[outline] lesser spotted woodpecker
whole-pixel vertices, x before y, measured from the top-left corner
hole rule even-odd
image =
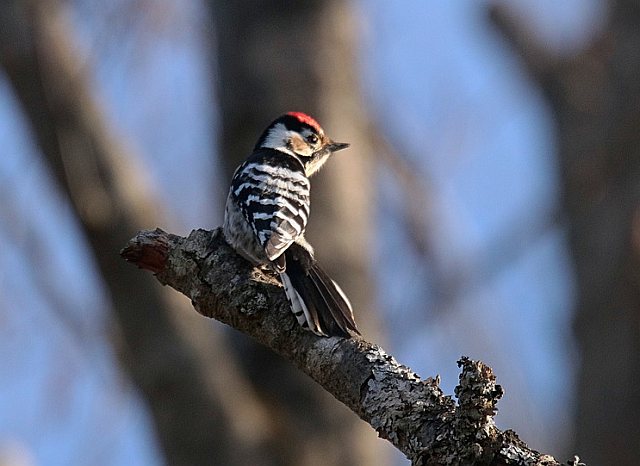
[[[300,325],[318,335],[350,337],[350,331],[359,334],[350,302],[342,290],[318,265],[312,248],[304,237],[310,211],[310,177],[326,162],[332,153],[346,148],[350,144],[333,142],[314,119],[304,113],[290,112],[278,118],[269,125],[260,137],[251,155],[235,171],[226,203],[223,231],[226,241],[242,256],[255,265],[269,268],[278,273],[294,314]]]

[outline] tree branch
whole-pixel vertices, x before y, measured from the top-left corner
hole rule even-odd
[[[152,271],[161,283],[172,287],[189,297],[198,312],[238,329],[292,362],[399,449],[416,465],[560,465],[553,457],[532,450],[511,431],[501,432],[494,424],[497,400],[504,394],[491,369],[481,362],[462,357],[458,363],[462,370],[459,384],[455,390],[457,404],[439,388],[439,377],[422,379],[409,368],[400,364],[381,348],[360,338],[320,338],[300,328],[293,317],[279,281],[273,276],[254,268],[227,246],[219,229],[214,231],[195,230],[186,239],[157,229],[153,231],[143,231],[130,241],[121,254],[125,259],[141,268]],[[566,464],[577,465],[577,458]]]

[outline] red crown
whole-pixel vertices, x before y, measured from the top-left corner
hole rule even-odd
[[[304,113],[300,112],[288,112],[287,115],[292,116],[298,119],[302,123],[306,124],[314,128],[318,132],[323,132],[320,126],[316,120],[310,116]]]

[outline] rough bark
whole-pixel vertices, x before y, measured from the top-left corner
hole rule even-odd
[[[519,53],[531,74],[545,94],[556,119],[559,148],[558,156],[563,185],[563,207],[567,222],[569,242],[576,272],[577,295],[575,325],[581,364],[577,382],[576,447],[590,463],[630,466],[638,464],[637,451],[640,438],[640,321],[640,115],[640,3],[632,0],[620,0],[609,3],[610,17],[598,37],[582,51],[571,57],[557,58],[537,45],[536,39],[526,35],[519,19],[502,10],[496,10],[494,18]]]
[[[440,390],[438,377],[422,379],[409,368],[400,364],[380,347],[360,338],[320,338],[300,328],[292,315],[281,286],[276,278],[257,269],[241,258],[226,244],[219,229],[215,231],[195,230],[186,239],[157,229],[153,231],[143,231],[130,241],[121,254],[129,262],[153,272],[159,281],[174,288],[190,298],[195,309],[204,316],[214,318],[241,331],[294,364],[375,429],[381,437],[388,440],[408,457],[414,465],[559,465],[555,458],[532,450],[512,431],[500,432],[493,420],[497,402],[503,393],[490,368],[481,362],[463,357],[458,363],[462,368],[460,382],[455,391],[457,403]],[[566,464],[578,464],[576,459]]]
[[[277,0],[210,0],[212,17],[216,26],[218,103],[220,108],[221,138],[220,156],[228,181],[237,166],[250,153],[257,138],[271,120],[288,111],[303,111],[315,116],[332,138],[351,143],[349,150],[337,154],[312,181],[311,216],[306,235],[322,265],[346,292],[355,308],[358,325],[364,330],[373,331],[377,324],[370,271],[372,219],[374,169],[373,154],[359,89],[356,48],[359,29],[352,3],[335,0],[288,2],[285,6]],[[378,444],[369,429],[272,353],[240,336],[234,339],[241,358],[258,391],[271,403],[274,418],[287,419],[273,437],[275,463],[281,465],[329,466],[385,463]]]
[[[7,0],[0,3],[0,63],[8,77],[30,123],[32,132],[46,162],[75,210],[99,271],[105,283],[124,343],[120,349],[124,365],[146,397],[156,422],[157,432],[168,462],[173,465],[246,464],[261,464],[254,441],[259,435],[251,435],[244,426],[234,429],[237,407],[253,406],[245,384],[238,390],[233,407],[217,396],[221,393],[228,398],[227,391],[216,390],[214,378],[224,375],[227,385],[234,380],[228,358],[211,359],[194,344],[193,331],[185,338],[173,321],[171,313],[185,304],[177,304],[149,277],[144,277],[124,264],[114,252],[137,230],[163,221],[159,205],[145,188],[142,168],[133,165],[135,160],[119,138],[112,133],[95,98],[85,66],[74,47],[61,3],[55,0]],[[220,351],[221,347],[209,332],[204,346]],[[256,424],[260,422],[259,410],[251,413]]]

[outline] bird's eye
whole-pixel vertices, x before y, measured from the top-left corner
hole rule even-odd
[[[306,139],[310,144],[315,144],[318,142],[318,138],[315,134],[311,134],[307,136]]]

